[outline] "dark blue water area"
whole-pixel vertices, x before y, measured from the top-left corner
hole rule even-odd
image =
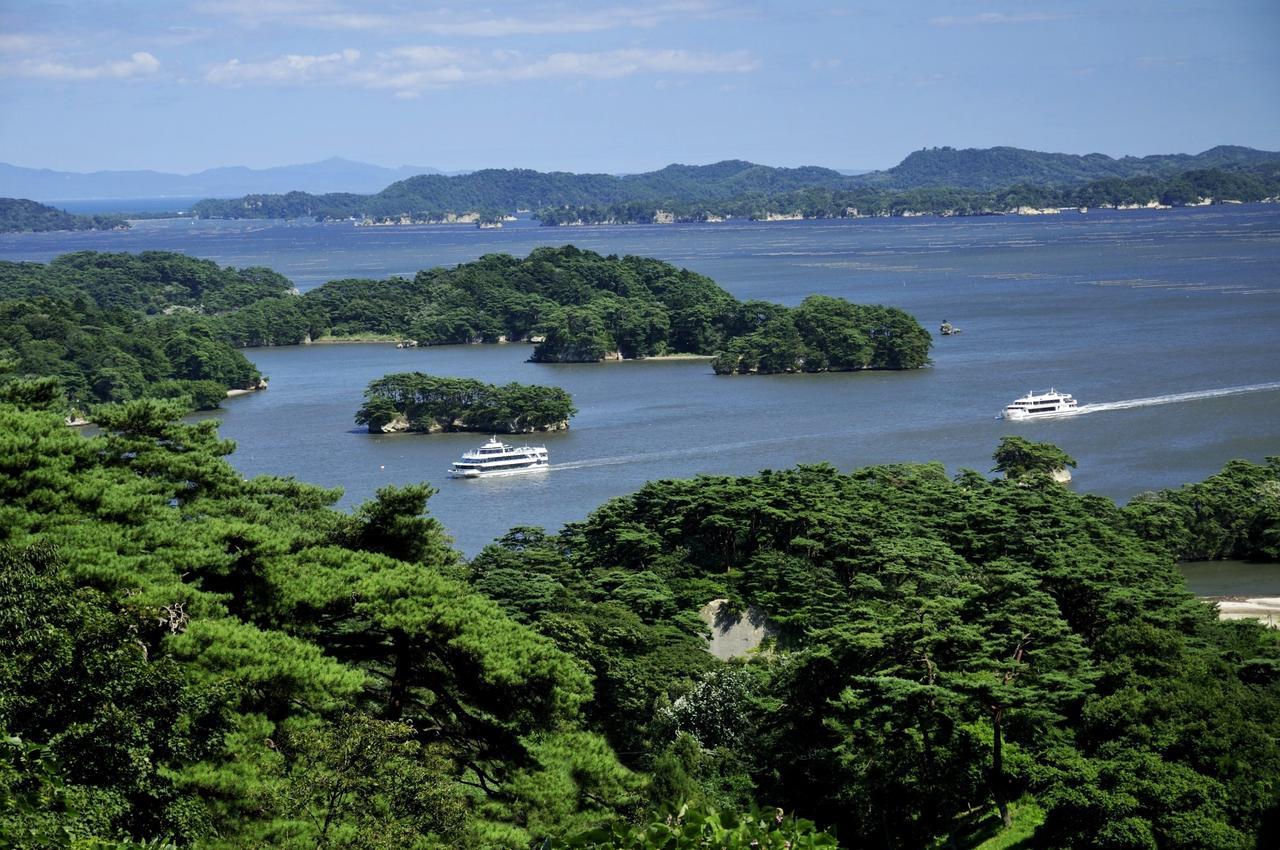
[[[932,330],[945,318],[964,329],[961,335],[935,338],[932,367],[917,372],[716,377],[706,361],[655,361],[575,365],[527,364],[528,346],[465,346],[404,350],[384,345],[324,345],[246,351],[272,381],[269,391],[229,401],[217,417],[240,448],[230,460],[247,474],[272,473],[344,488],[344,507],[366,499],[382,484],[427,480],[440,489],[430,507],[469,554],[514,525],[560,526],[654,478],[743,473],[824,461],[846,470],[872,463],[930,461],[987,472],[999,436],[1013,434],[1055,442],[1080,461],[1073,488],[1117,499],[1206,477],[1235,456],[1257,461],[1280,452],[1280,205],[1245,205],[1182,210],[1071,213],[1045,217],[936,218],[556,228],[520,221],[496,231],[454,226],[356,228],[349,223],[145,221],[122,233],[0,235],[0,259],[43,261],[70,250],[174,250],[236,266],[265,265],[285,273],[304,291],[335,278],[410,275],[422,268],[460,263],[494,251],[522,255],[537,246],[569,244],[606,253],[651,255],[708,275],[736,296],[794,304],[813,292],[902,307]],[[443,472],[479,435],[375,436],[359,433],[351,421],[369,379],[404,370],[564,386],[580,410],[569,431],[536,438],[550,449],[553,468],[543,474],[477,481],[450,481]],[[1127,403],[1063,419],[1008,423],[994,417],[1015,396],[1052,386],[1072,393],[1085,405]]]

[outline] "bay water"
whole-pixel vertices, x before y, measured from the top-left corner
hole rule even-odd
[[[469,556],[517,524],[557,528],[654,479],[709,474],[743,474],[825,461],[845,471],[876,462],[930,461],[987,472],[998,439],[1008,433],[1056,443],[1079,461],[1072,487],[1124,502],[1139,492],[1202,479],[1236,456],[1255,461],[1280,453],[1280,205],[1243,205],[1181,210],[1071,213],[1044,217],[926,218],[544,229],[524,220],[495,231],[452,226],[357,228],[348,223],[161,220],[139,222],[128,232],[0,235],[0,259],[43,261],[70,250],[173,250],[237,266],[266,265],[287,275],[304,291],[336,278],[410,275],[422,268],[460,263],[494,251],[522,255],[538,245],[572,244],[604,253],[650,255],[710,276],[736,296],[794,304],[812,292],[902,307],[933,331],[946,318],[964,333],[935,339],[932,367],[914,372],[718,377],[704,359],[561,365],[529,363],[526,345],[454,346],[399,350],[390,345],[338,344],[246,350],[271,382],[268,391],[229,400],[216,416],[239,448],[229,460],[246,475],[270,473],[343,489],[342,506],[358,504],[384,485],[426,481],[439,489],[429,508]],[[369,436],[352,423],[367,382],[388,372],[405,371],[564,386],[580,409],[569,431],[534,437],[550,449],[550,471],[506,478],[457,481],[446,478],[448,464],[484,438],[476,434]],[[1015,396],[1052,387],[1075,394],[1085,411],[1070,417],[1010,424],[995,417]]]

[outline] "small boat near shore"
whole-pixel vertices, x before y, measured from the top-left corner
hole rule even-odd
[[[1060,392],[1052,388],[1046,392],[1037,394],[1033,391],[1015,400],[1003,409],[1001,417],[1007,420],[1019,420],[1046,417],[1071,413],[1077,411],[1078,403],[1070,394]]]
[[[549,454],[545,447],[522,446],[517,447],[498,441],[495,435],[478,449],[466,452],[450,466],[449,475],[455,478],[473,478],[502,476],[544,470],[549,467]]]

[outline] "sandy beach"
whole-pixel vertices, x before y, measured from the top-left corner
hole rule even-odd
[[[1280,627],[1280,597],[1256,597],[1252,598],[1234,597],[1218,597],[1205,600],[1218,604],[1220,619],[1257,619],[1271,627]]]

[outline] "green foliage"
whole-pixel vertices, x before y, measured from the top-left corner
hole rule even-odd
[[[38,232],[68,230],[87,230],[128,229],[128,223],[122,217],[109,215],[74,215],[58,209],[26,199],[0,198],[0,233],[17,232]]]
[[[32,793],[54,797],[68,813],[66,824],[73,834],[82,829],[97,835],[140,836],[169,834],[189,838],[205,825],[189,816],[191,799],[173,783],[172,771],[206,756],[219,747],[228,693],[219,685],[190,686],[173,660],[153,657],[156,629],[110,603],[104,595],[87,587],[77,588],[60,575],[53,549],[43,545],[21,550],[0,546],[0,727],[25,739],[44,742],[48,749],[19,759],[12,767],[38,782]],[[30,773],[39,766],[50,778]]]
[[[707,278],[650,258],[608,256],[568,247],[535,249],[526,259],[494,254],[450,269],[440,268],[421,271],[412,279],[333,281],[303,297],[304,309],[323,317],[327,330],[335,335],[390,334],[428,344],[516,341],[542,337],[532,359],[544,361],[598,361],[612,351],[629,358],[679,351],[710,353],[724,338],[734,314],[735,299]]]
[[[197,380],[167,379],[150,384],[145,390],[146,397],[161,399],[185,399],[191,408],[197,410],[211,410],[219,408],[226,397],[226,387],[217,380],[204,379]]]
[[[812,822],[787,815],[782,809],[762,810],[754,807],[742,812],[686,804],[664,815],[660,814],[641,824],[614,823],[609,827],[584,832],[561,841],[549,841],[541,845],[541,850],[689,850],[813,850],[839,847],[835,837],[819,830]]]
[[[801,186],[841,181],[840,173],[818,167],[773,168],[740,161],[725,161],[705,166],[672,165],[655,172],[619,177],[601,174],[542,173],[526,169],[485,169],[458,176],[421,175],[397,182],[371,197],[337,193],[317,195],[294,191],[283,195],[253,195],[231,200],[203,200],[192,208],[197,216],[215,218],[296,218],[341,219],[359,215],[378,221],[398,221],[404,216],[416,221],[440,220],[448,213],[458,213],[615,203],[629,199],[656,202],[668,198],[711,200],[760,191],[783,191]]]
[[[120,308],[143,311],[152,314],[181,308],[200,313],[214,314],[246,306],[261,299],[287,296],[293,285],[282,275],[261,267],[243,269],[221,268],[214,262],[165,251],[145,251],[138,254],[83,251],[59,256],[48,264],[0,262],[0,299],[30,298],[38,295],[67,299],[83,296],[101,309]]]
[[[80,798],[86,835],[165,837],[206,846],[481,847],[468,836],[501,835],[500,846],[527,846],[537,829],[587,829],[628,804],[638,784],[605,743],[581,729],[581,712],[592,688],[575,660],[452,577],[457,559],[434,520],[422,516],[430,488],[390,488],[349,517],[329,508],[338,494],[279,478],[244,479],[222,459],[231,446],[216,437],[216,423],[181,424],[182,404],[146,399],[96,411],[102,434],[88,439],[61,426],[58,414],[39,410],[43,393],[33,386],[0,405],[0,543],[9,546],[0,575],[0,725],[49,746],[59,759],[60,777]],[[568,778],[583,785],[576,797],[551,793]],[[34,544],[57,547],[57,561],[42,556]]]
[[[854,178],[855,182],[901,189],[936,186],[989,190],[1020,184],[1043,186],[1078,185],[1109,178],[1166,177],[1192,169],[1234,168],[1255,166],[1274,158],[1275,154],[1241,147],[1220,146],[1196,155],[1178,154],[1115,159],[1101,154],[1076,155],[1033,151],[1009,147],[997,147],[982,149],[928,148],[909,154],[899,165],[884,172],[875,172]]]
[[[876,846],[911,849],[981,838],[985,814],[1045,847],[1262,847],[1280,809],[1280,639],[1253,623],[1224,623],[1183,589],[1169,551],[1188,544],[1230,551],[1270,540],[1276,467],[1234,463],[1206,483],[1120,507],[1100,498],[965,471],[952,480],[938,464],[877,466],[844,475],[827,466],[652,483],[554,534],[518,527],[464,565],[426,510],[432,491],[424,485],[386,489],[349,515],[331,509],[339,494],[285,479],[244,479],[222,458],[232,450],[211,422],[181,424],[184,403],[147,398],[98,408],[93,438],[60,426],[55,380],[6,384],[0,404],[0,729],[0,829],[30,846],[99,846],[142,841],[229,848],[787,847]],[[706,626],[695,613],[712,598],[765,611],[775,631],[764,650],[726,664],[706,652]],[[744,305],[757,328],[791,314],[776,306]],[[753,800],[771,800],[813,823],[753,809]],[[688,802],[682,813],[636,820],[643,809]],[[815,326],[844,313],[819,302]],[[1031,462],[1052,453],[1032,443]]]
[[[59,377],[71,409],[86,410],[98,404],[145,397],[187,398],[194,409],[216,408],[227,389],[255,387],[262,376],[246,358],[232,348],[217,313],[257,303],[293,303],[287,279],[265,269],[221,269],[214,263],[163,252],[145,252],[139,255],[85,252],[63,255],[47,265],[0,263],[0,349],[13,360],[8,370],[20,377]]]
[[[915,369],[927,365],[932,339],[929,333],[905,312],[892,307],[855,305],[839,297],[808,296],[798,307],[790,310],[775,310],[762,324],[756,325],[750,316],[750,304],[744,312],[748,315],[743,323],[752,330],[732,339],[712,364],[717,374],[843,371],[870,369]]]
[[[62,778],[60,764],[49,747],[30,743],[17,736],[0,733],[0,845],[15,850],[50,850],[54,848],[72,848],[76,850],[176,850],[175,845],[164,839],[133,840],[104,838],[93,832],[100,825],[92,813],[91,808],[74,787],[68,787]]]
[[[656,222],[659,210],[683,222],[704,221],[711,217],[764,218],[771,214],[842,218],[852,208],[864,215],[900,215],[907,211],[965,215],[1001,212],[1020,206],[1111,206],[1160,200],[1166,203],[1192,203],[1204,197],[1249,201],[1277,195],[1280,186],[1275,171],[1276,153],[1223,145],[1196,155],[1163,155],[1114,159],[1101,154],[1079,156],[1002,147],[958,150],[946,146],[914,152],[893,169],[849,177],[820,167],[774,168],[741,161],[726,161],[705,166],[672,165],[658,171],[620,177],[598,174],[541,173],[523,169],[487,169],[459,176],[421,175],[393,184],[375,195],[290,193],[198,202],[195,214],[213,218],[315,218],[330,221],[358,216],[379,223],[447,221],[450,214],[478,212],[483,220],[494,220],[498,212],[532,208],[543,225]]]
[[[441,848],[456,845],[465,826],[467,802],[464,787],[452,778],[458,772],[445,747],[421,745],[412,724],[384,721],[363,715],[348,714],[329,724],[301,729],[285,736],[279,744],[290,764],[286,779],[273,803],[283,823],[273,835],[274,846],[336,848]]]
[[[450,431],[479,431],[493,433],[523,433],[561,428],[576,412],[569,394],[561,388],[511,383],[500,387],[472,379],[436,377],[419,372],[391,374],[371,382],[365,392],[365,403],[356,414],[354,422],[368,426],[370,433],[380,433],[384,425],[399,417],[407,421],[409,430],[423,432]]]
[[[1241,460],[1230,461],[1221,472],[1201,482],[1137,497],[1124,509],[1131,526],[1145,538],[1160,544],[1178,560],[1205,560],[1239,558],[1280,561],[1280,457],[1268,457],[1262,466]]]
[[[658,793],[707,800],[771,799],[835,828],[851,844],[916,848],[955,831],[957,822],[983,803],[1012,822],[1015,800],[1029,791],[1044,805],[1046,846],[1111,846],[1128,833],[1148,835],[1157,846],[1231,846],[1261,830],[1275,802],[1270,777],[1280,776],[1280,695],[1270,672],[1278,642],[1257,627],[1223,624],[1184,591],[1170,559],[1132,532],[1128,515],[1105,500],[966,473],[951,482],[936,465],[871,468],[846,476],[821,466],[736,479],[715,477],[651,483],[631,497],[615,500],[560,535],[502,548],[538,552],[537,572],[556,583],[536,598],[506,590],[508,603],[598,669],[598,692],[607,699],[622,671],[609,648],[586,640],[593,617],[653,616],[652,629],[684,622],[687,612],[716,596],[765,609],[778,630],[773,651],[744,666],[733,689],[667,662],[664,683],[636,706],[617,699],[599,722],[620,751],[647,750]],[[475,586],[497,594],[515,584],[496,581],[508,556],[492,547],[473,562]],[[715,763],[726,749],[751,753],[739,768]],[[647,590],[639,597],[619,594],[630,576]]]
[[[1008,435],[1001,438],[1000,442],[992,457],[996,464],[992,471],[1003,473],[1007,478],[1014,479],[1034,475],[1048,475],[1077,465],[1076,460],[1051,443],[1036,443],[1014,435]]]

